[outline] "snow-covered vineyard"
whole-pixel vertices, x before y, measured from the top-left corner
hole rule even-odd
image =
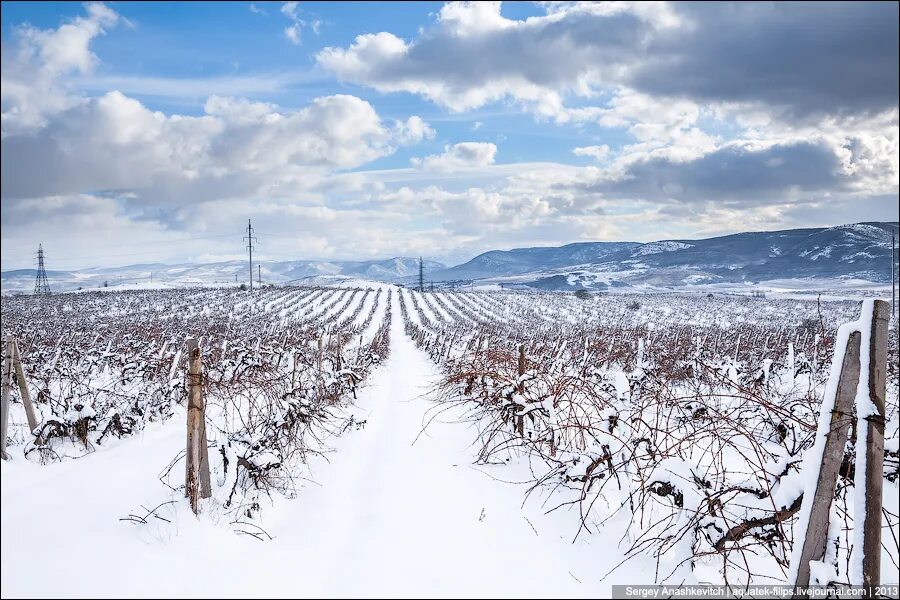
[[[153,290],[2,298],[2,335],[9,343],[9,369],[20,358],[24,379],[11,375],[7,454],[2,466],[3,595],[217,595],[238,596],[395,595],[600,596],[619,583],[780,583],[791,579],[791,555],[798,528],[823,399],[833,392],[832,356],[844,353],[838,327],[860,317],[860,303],[695,295],[587,296],[503,292],[415,291],[367,281],[336,287],[270,287],[251,294],[234,289]],[[860,552],[854,532],[861,528],[854,474],[856,428],[845,447],[831,511],[827,554],[812,570],[813,583],[856,582]],[[881,574],[883,583],[896,583],[900,558],[898,502],[898,340],[892,325],[888,342]],[[195,517],[185,496],[185,423],[190,383],[185,340],[199,340],[211,494]],[[24,385],[34,409],[31,424],[19,385]]]

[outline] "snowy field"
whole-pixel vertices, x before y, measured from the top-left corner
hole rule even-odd
[[[839,325],[859,317],[859,301],[662,294],[577,297],[571,294],[436,291],[421,293],[384,284],[349,280],[340,287],[265,288],[251,294],[234,289],[172,289],[2,298],[3,336],[16,335],[39,424],[31,434],[17,387],[13,385],[8,460],[2,462],[2,597],[73,596],[371,596],[604,597],[616,583],[777,583],[785,580],[804,481],[799,466],[812,445]],[[197,519],[184,496],[186,337],[201,340],[212,492]],[[898,403],[897,336],[891,331],[888,379],[882,581],[898,582]],[[834,518],[846,532],[853,527],[851,476],[840,480]],[[841,535],[826,579],[846,582],[850,555]]]

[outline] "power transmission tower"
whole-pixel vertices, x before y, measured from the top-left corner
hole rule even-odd
[[[253,290],[252,267],[253,263],[252,259],[253,249],[253,245],[254,241],[258,241],[256,237],[253,234],[253,230],[250,218],[248,219],[247,236],[243,237],[247,242],[247,248],[249,252],[249,257],[250,289],[251,293]]]
[[[420,292],[424,292],[424,266],[423,262],[422,257],[419,257],[419,266],[418,287]]]
[[[45,258],[42,244],[39,244],[39,248],[36,254],[38,266],[36,276],[34,293],[37,295],[49,295],[51,292],[45,268],[44,258]]]

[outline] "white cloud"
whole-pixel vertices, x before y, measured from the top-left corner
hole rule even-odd
[[[602,145],[598,145],[579,147],[573,148],[573,154],[577,156],[588,156],[600,161],[606,159],[610,153],[610,147],[604,144]]]
[[[414,144],[426,139],[432,139],[436,134],[435,130],[426,122],[418,116],[411,116],[404,122],[399,120],[395,125],[394,132],[397,140],[403,144]]]
[[[446,146],[444,152],[438,155],[430,155],[423,158],[415,158],[410,161],[413,166],[427,171],[447,172],[476,167],[481,167],[493,164],[497,149],[496,144],[484,142],[464,142]]]
[[[363,258],[402,254],[464,254],[500,247],[563,243],[577,240],[682,237],[827,222],[828,218],[866,219],[895,218],[898,183],[898,112],[895,108],[794,119],[768,101],[777,96],[710,98],[695,90],[650,90],[633,75],[661,39],[671,46],[673,69],[686,32],[709,37],[708,23],[682,5],[646,7],[641,3],[551,3],[544,15],[524,20],[506,19],[495,5],[446,4],[433,25],[408,41],[386,32],[360,35],[349,47],[322,50],[317,62],[350,83],[420,95],[454,112],[502,102],[531,111],[541,120],[570,123],[567,130],[583,140],[601,139],[608,144],[580,145],[571,152],[598,161],[583,167],[548,162],[495,164],[497,145],[486,142],[450,143],[440,152],[412,160],[412,168],[360,172],[359,168],[404,146],[437,137],[434,128],[418,116],[384,120],[370,103],[352,95],[326,95],[291,109],[242,97],[280,91],[306,77],[287,72],[254,77],[181,80],[95,74],[91,41],[124,20],[103,5],[91,5],[85,15],[52,30],[18,29],[3,54],[3,107],[2,176],[4,248],[25,248],[19,256],[27,266],[34,239],[57,242],[57,255],[83,256],[100,239],[163,260],[231,255],[241,237],[172,243],[199,232],[227,232],[252,215],[270,258],[311,257]],[[203,97],[203,111],[190,115],[154,111],[128,94]],[[319,27],[295,2],[280,7],[297,31]],[[748,19],[771,10],[768,6],[735,8]],[[618,129],[608,138],[585,128]]]
[[[89,47],[92,40],[120,22],[119,14],[101,3],[89,3],[85,5],[87,17],[77,17],[55,29],[43,30],[28,26],[14,28],[13,35],[16,46],[3,51],[0,79],[0,105],[2,109],[2,135],[42,126],[49,116],[72,106],[78,99],[69,94],[60,78],[71,73],[90,73],[99,60]]]
[[[296,1],[289,1],[282,4],[280,12],[290,20],[291,24],[284,28],[284,34],[293,45],[300,45],[302,42],[302,29],[309,27],[317,36],[320,32],[322,21],[318,19],[313,19],[309,21],[300,16],[302,10],[299,6],[300,3]]]

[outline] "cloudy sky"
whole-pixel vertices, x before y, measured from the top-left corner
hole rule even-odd
[[[336,4],[301,3],[2,3],[2,269],[30,267],[37,244],[43,242],[52,268],[243,258],[242,226],[252,217],[262,259],[428,257],[456,263],[486,249],[586,241],[703,237],[741,231],[898,219],[898,3],[605,3],[601,2]]]

